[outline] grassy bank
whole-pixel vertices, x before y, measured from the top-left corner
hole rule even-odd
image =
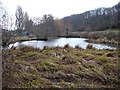
[[[80,33],[80,37],[82,37],[89,38],[88,42],[92,42],[99,43],[109,44],[118,45],[118,44],[120,41],[118,37],[118,33],[120,33],[118,29],[108,29],[110,30],[101,31],[87,32],[82,32]]]
[[[58,47],[52,48],[44,47],[44,49],[42,50],[36,48],[30,47],[21,47],[17,49],[13,48],[9,50],[3,50],[3,87],[18,88],[32,88],[30,87],[39,88],[81,88],[85,88],[83,87],[89,88],[93,88],[98,87],[96,88],[105,87],[112,88],[116,87],[120,87],[120,80],[118,77],[118,51],[116,50],[105,50],[87,49],[82,49],[76,46],[76,48],[72,48],[67,45],[66,45],[62,48]]]
[[[97,43],[109,44],[114,45],[118,45],[119,42],[120,44],[120,39],[118,37],[118,33],[120,33],[119,30],[120,32],[120,30],[116,29],[106,29],[108,30],[100,31],[91,31],[87,32],[89,31],[85,32],[87,31],[79,32],[71,32],[70,31],[69,36],[73,37],[76,36],[74,37],[88,38],[87,42],[88,40],[88,42]]]

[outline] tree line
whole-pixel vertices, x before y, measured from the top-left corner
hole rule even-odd
[[[112,7],[108,8],[100,8],[93,10],[87,11],[83,13],[69,16],[61,19],[55,19],[51,14],[47,15],[43,15],[43,17],[41,17],[29,18],[29,16],[27,12],[24,12],[20,6],[18,6],[15,13],[15,17],[16,21],[15,22],[16,30],[20,33],[24,30],[28,31],[36,35],[42,35],[46,37],[47,36],[57,36],[66,34],[66,30],[70,31],[68,32],[81,31],[97,31],[104,30],[110,28],[119,28],[119,24],[118,23],[120,22],[119,15],[120,11],[119,2],[118,4]],[[7,20],[7,14],[3,9],[4,13],[1,18],[3,18],[0,20],[4,20],[2,22],[2,28],[5,28],[5,26],[7,27],[5,19]],[[13,23],[12,21],[11,19],[11,23]]]
[[[46,15],[43,15],[43,17],[38,17],[38,18],[36,17],[32,19],[30,19],[28,14],[26,11],[25,14],[20,6],[18,6],[16,10],[16,15],[15,13],[16,18],[16,22],[15,22],[17,30],[19,34],[24,30],[28,31],[28,32],[33,34],[37,36],[48,37],[55,37],[61,34],[63,34],[63,33],[62,31],[65,26],[64,27],[64,22],[62,20],[56,19],[50,14]]]

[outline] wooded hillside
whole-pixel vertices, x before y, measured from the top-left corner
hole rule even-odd
[[[104,8],[104,7],[93,10],[87,11],[81,14],[76,14],[69,16],[63,18],[64,22],[67,24],[69,23],[70,24],[72,28],[68,28],[72,31],[98,31],[108,29],[115,28],[119,28],[120,16],[120,3],[112,7],[108,8]]]

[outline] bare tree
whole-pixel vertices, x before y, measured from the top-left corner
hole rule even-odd
[[[19,6],[17,6],[16,12],[15,17],[16,15],[16,23],[15,23],[18,31],[19,29],[20,31],[23,30],[23,25],[24,13],[21,7]]]
[[[33,27],[33,22],[30,18],[29,20],[29,16],[27,12],[26,11],[24,15],[23,26],[24,30],[28,31],[29,33],[33,33],[34,32]]]
[[[25,12],[23,20],[23,29],[25,30],[29,29],[29,24],[28,26],[29,21],[29,17],[27,12]]]
[[[3,5],[2,6],[2,2],[0,2],[0,27],[3,29],[7,29],[8,25],[8,14],[5,9]]]
[[[43,24],[42,25],[44,28],[45,33],[45,37],[53,37],[57,36],[57,33],[55,27],[54,17],[50,14],[48,15],[44,15],[42,20]]]
[[[15,20],[14,22],[15,18],[14,16],[10,16],[9,19],[9,30],[14,30],[15,26],[14,27],[15,24]]]
[[[55,25],[55,27],[57,31],[59,36],[64,35],[65,35],[65,30],[66,28],[63,20],[61,19],[56,19],[55,21],[54,19]]]
[[[3,39],[1,40],[2,42],[2,46],[5,47],[9,45],[12,40],[13,36],[13,35],[8,29],[9,26],[11,28],[13,24],[12,18],[10,17],[5,9],[5,8],[2,3],[1,1],[0,3],[0,34],[1,38],[0,39]]]

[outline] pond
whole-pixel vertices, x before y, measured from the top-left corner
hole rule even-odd
[[[77,45],[80,46],[80,47],[85,49],[86,47],[89,43],[85,41],[88,39],[84,38],[56,38],[58,39],[47,40],[49,41],[35,40],[27,41],[17,42],[13,44],[10,44],[9,47],[10,49],[13,45],[15,47],[19,47],[24,45],[27,46],[32,46],[36,48],[36,47],[42,49],[43,49],[44,46],[53,47],[57,46],[62,47],[66,44],[69,44],[69,46],[74,47]],[[108,45],[100,44],[91,43],[93,46],[94,47],[97,49],[115,49],[117,48]]]

